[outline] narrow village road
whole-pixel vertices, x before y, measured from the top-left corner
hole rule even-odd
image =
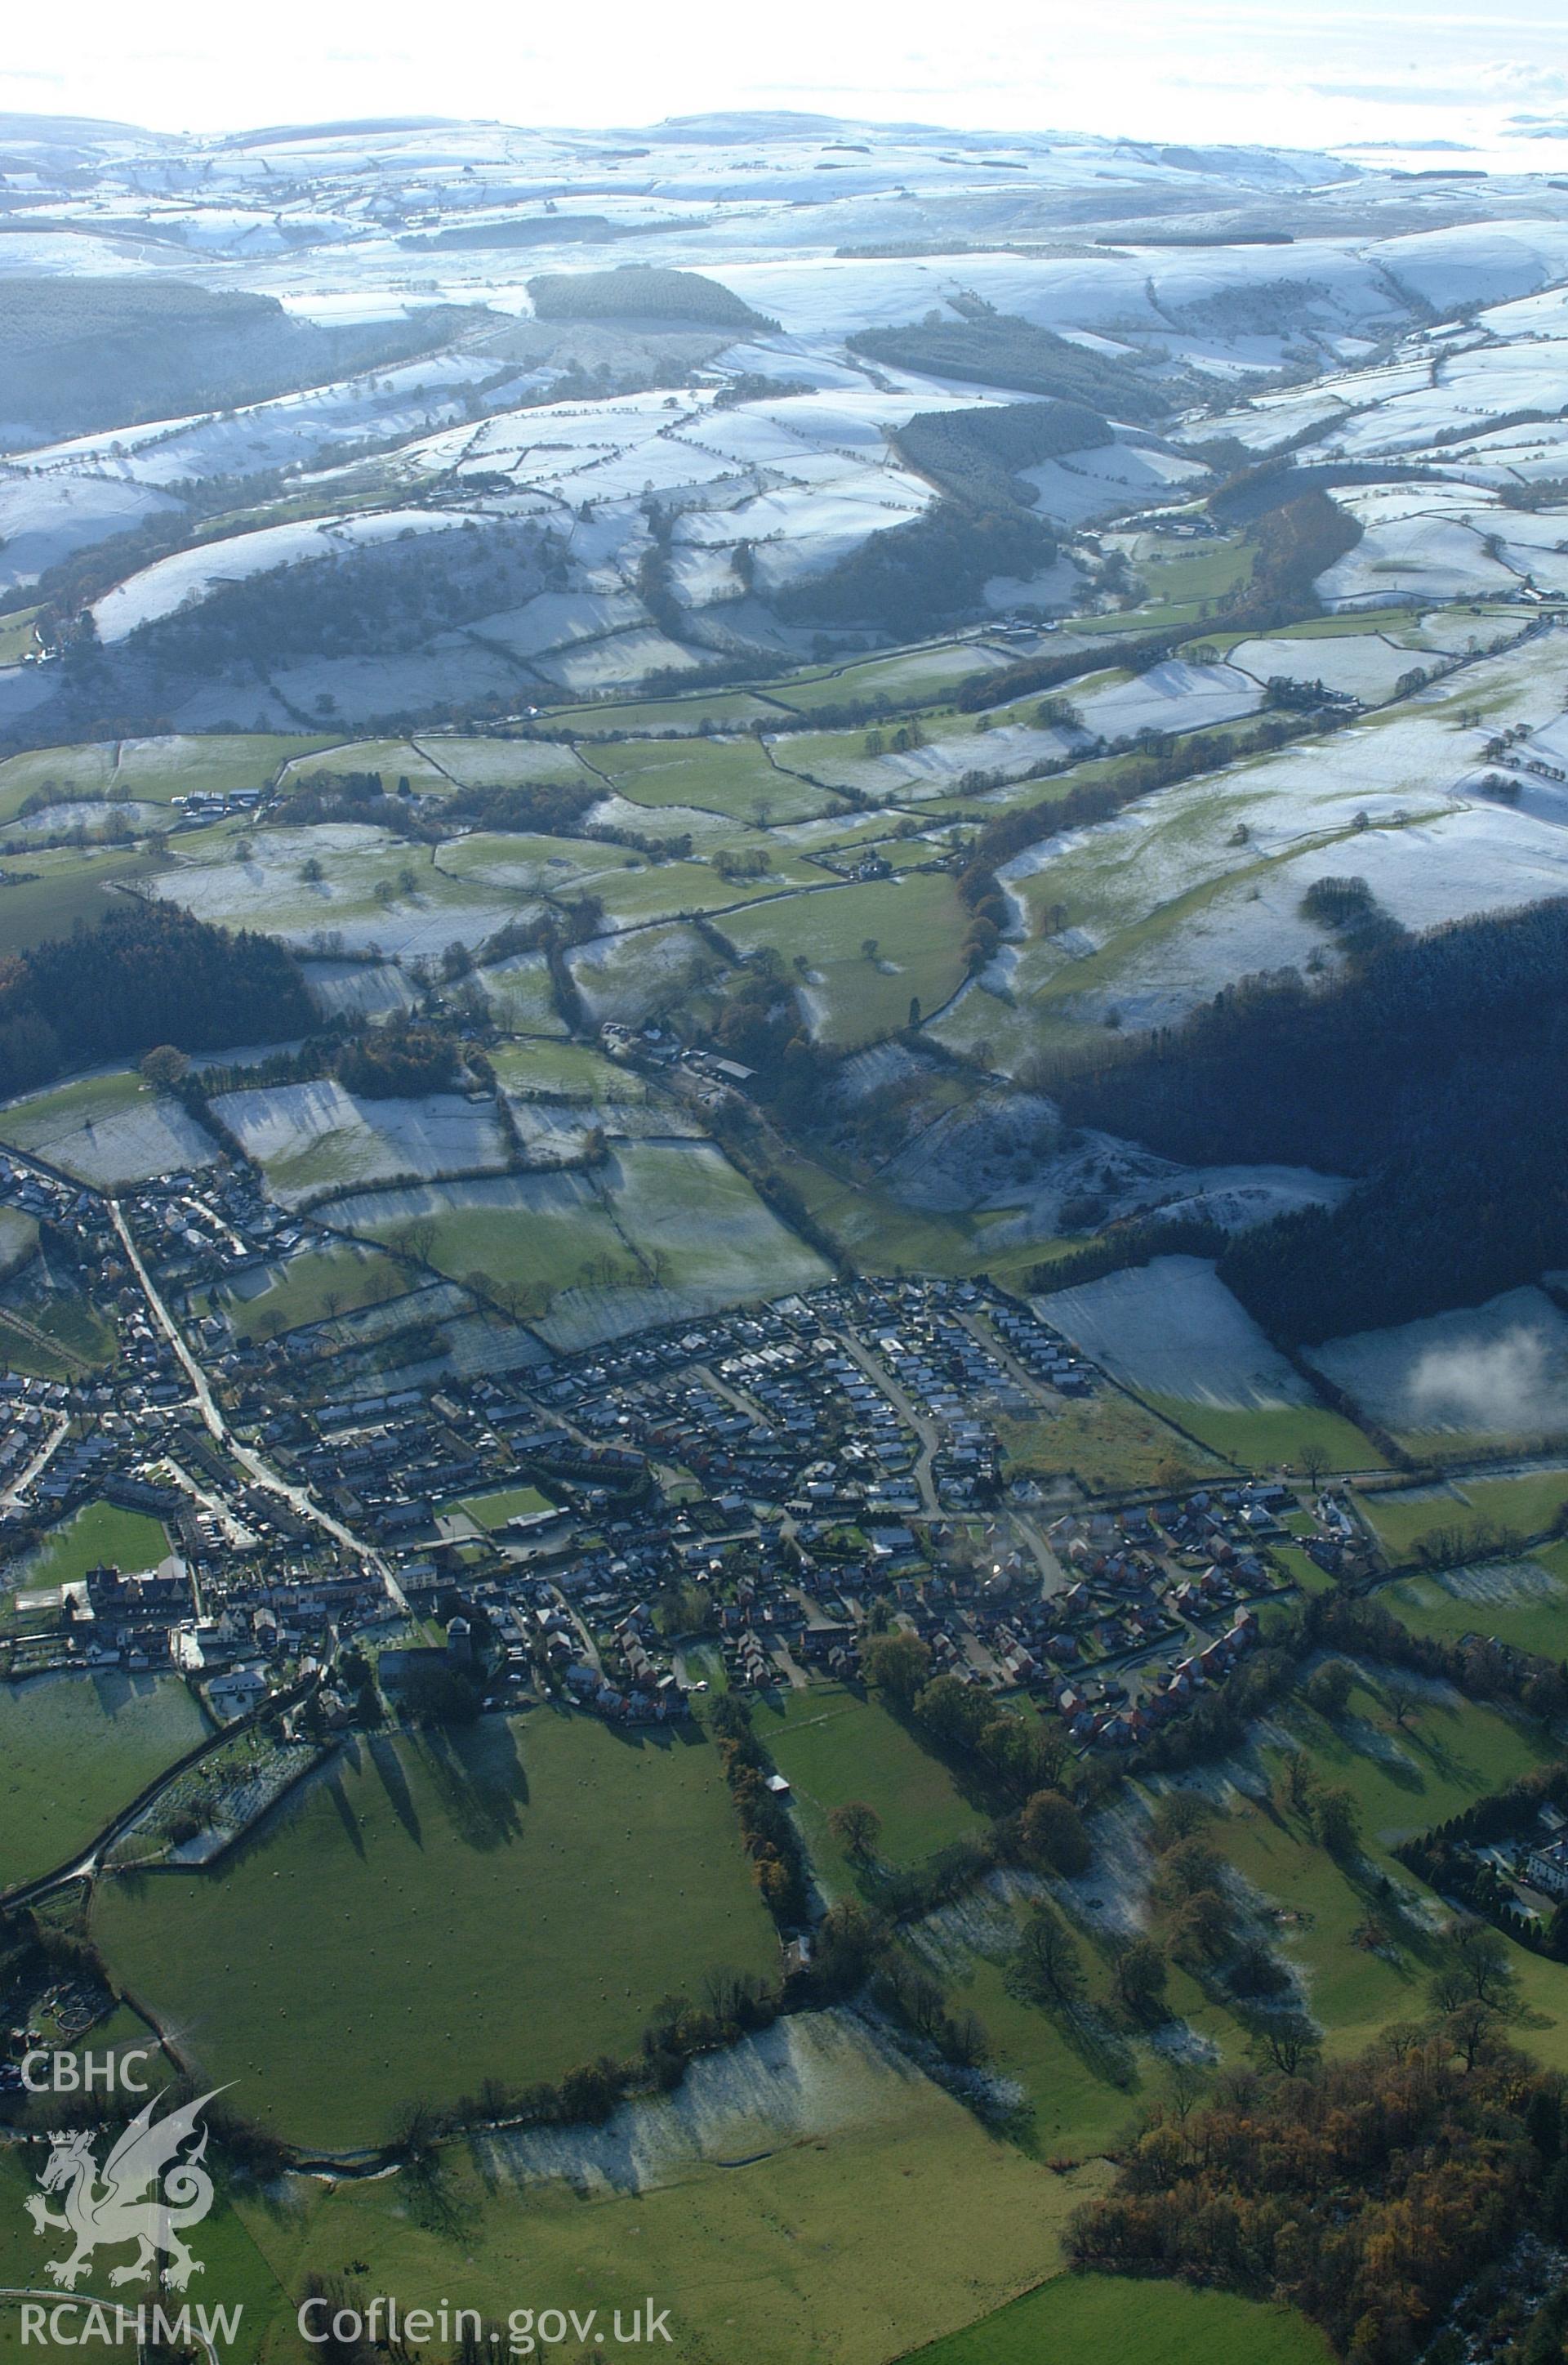
[[[51,1432],[24,1470],[0,1496],[0,1503],[8,1508],[14,1507],[19,1496],[36,1482],[68,1432],[70,1420],[65,1414],[55,1414]]]
[[[113,1223],[158,1327],[163,1331],[187,1376],[203,1419],[214,1440],[223,1444],[233,1459],[262,1487],[287,1502],[299,1517],[316,1525],[375,1572],[395,1607],[406,1615],[409,1607],[390,1566],[375,1550],[315,1501],[307,1490],[286,1480],[255,1450],[242,1443],[231,1434],[204,1371],[164,1304],[145,1266],[118,1200],[108,1200]]]
[[[911,1399],[868,1349],[865,1349],[853,1335],[840,1328],[832,1333],[873,1384],[890,1402],[903,1422],[919,1440],[920,1452],[913,1470],[924,1509],[930,1518],[942,1516],[931,1464],[939,1442],[937,1426],[916,1409]]]

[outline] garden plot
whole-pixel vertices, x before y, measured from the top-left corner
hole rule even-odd
[[[1457,1310],[1394,1328],[1352,1335],[1307,1351],[1307,1359],[1384,1429],[1404,1437],[1534,1438],[1568,1432],[1568,1319],[1541,1291],[1529,1286],[1507,1293],[1479,1308]]]
[[[0,1140],[95,1187],[108,1189],[214,1161],[218,1146],[178,1102],[163,1097],[134,1074],[113,1073],[87,1079],[14,1104],[0,1113]]]
[[[403,959],[438,956],[453,940],[476,947],[511,920],[528,918],[539,908],[500,889],[453,879],[431,862],[428,850],[366,824],[335,823],[262,832],[245,840],[243,859],[232,836],[217,841],[207,860],[183,860],[152,881],[152,891],[206,920],[235,927],[253,927],[303,947],[385,952]]]
[[[1238,1410],[1311,1404],[1312,1389],[1273,1347],[1205,1261],[1187,1256],[1159,1257],[1145,1267],[1129,1269],[1036,1301],[1043,1317],[1066,1334],[1090,1358],[1135,1390],[1170,1399]]]
[[[263,1170],[272,1196],[293,1206],[337,1187],[412,1175],[431,1176],[504,1167],[507,1149],[492,1108],[450,1094],[433,1094],[419,1100],[356,1098],[333,1080],[237,1092],[216,1098],[213,1111]]]
[[[278,568],[337,555],[369,544],[462,527],[467,521],[467,512],[417,509],[398,510],[286,523],[207,544],[153,562],[103,595],[91,609],[101,641],[109,645],[188,604],[195,604],[219,587]]]

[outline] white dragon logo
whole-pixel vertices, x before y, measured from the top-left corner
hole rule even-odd
[[[203,2125],[194,2148],[182,2159],[179,2148],[196,2134],[201,2112],[219,2088],[154,2121],[157,2095],[151,2099],[113,2145],[100,2173],[93,2150],[92,2131],[52,2132],[50,2155],[38,2180],[44,2194],[63,2191],[62,2210],[53,2212],[37,2193],[25,2202],[38,2235],[57,2228],[72,2236],[75,2247],[67,2259],[46,2261],[46,2272],[63,2289],[73,2289],[90,2266],[96,2248],[135,2242],[140,2247],[134,2261],[109,2273],[111,2286],[151,2281],[162,2255],[169,2259],[160,2280],[174,2291],[184,2291],[192,2274],[205,2270],[179,2236],[207,2217],[215,2197],[212,2180],[202,2166],[208,2133]]]

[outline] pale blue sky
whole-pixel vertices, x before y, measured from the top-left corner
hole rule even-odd
[[[263,7],[202,0],[77,0],[70,9],[12,8],[0,60],[0,108],[108,116],[168,129],[201,130],[353,115],[420,111],[547,124],[641,124],[675,113],[725,106],[782,106],[998,128],[1075,128],[1136,136],[1326,145],[1359,140],[1514,140],[1523,129],[1568,129],[1568,57],[1562,0],[1502,0],[1498,7],[1427,6],[1423,0],[990,0],[984,8],[956,8],[950,0],[793,0],[783,9],[725,0],[538,9],[517,5],[443,13],[416,0],[272,0]],[[1519,157],[1559,168],[1562,147]]]

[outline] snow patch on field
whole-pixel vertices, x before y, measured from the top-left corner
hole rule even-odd
[[[201,545],[155,562],[106,592],[91,609],[102,641],[110,644],[185,605],[196,603],[218,587],[287,566],[340,555],[366,544],[460,527],[467,521],[465,512],[400,509],[363,515],[287,523]]]
[[[1463,1566],[1431,1573],[1421,1580],[1464,1602],[1491,1609],[1568,1600],[1568,1585],[1533,1559]]]
[[[506,1164],[506,1148],[492,1109],[450,1094],[433,1094],[420,1100],[360,1098],[334,1081],[239,1091],[215,1099],[213,1110],[263,1170],[271,1194],[286,1205],[298,1205],[334,1186],[416,1175],[433,1177]]]
[[[323,960],[306,963],[303,972],[308,990],[321,1014],[375,1017],[415,1007],[418,992],[406,974],[394,964]]]
[[[1084,1353],[1134,1389],[1220,1408],[1251,1409],[1311,1403],[1309,1385],[1273,1348],[1207,1261],[1189,1256],[1159,1257],[1146,1267],[1129,1269],[1036,1301],[1044,1317],[1066,1334]]]
[[[799,2143],[879,2123],[896,2113],[920,2075],[863,2021],[846,2012],[787,2015],[765,2032],[689,2062],[682,2085],[671,2096],[625,2103],[603,2127],[541,2128],[478,2138],[483,2169],[500,2181],[526,2186],[563,2180],[583,2194],[642,2193],[684,2179],[700,2167],[733,2167]]]
[[[218,1146],[177,1102],[153,1098],[150,1091],[143,1104],[95,1116],[62,1113],[58,1128],[47,1118],[29,1118],[25,1104],[0,1116],[0,1137],[33,1151],[42,1160],[95,1187],[107,1188],[144,1181],[164,1173],[214,1162]]]
[[[1308,1351],[1306,1358],[1383,1426],[1397,1433],[1454,1432],[1497,1437],[1540,1435],[1568,1430],[1568,1319],[1540,1289],[1527,1286],[1508,1293],[1478,1308],[1456,1310],[1390,1328],[1350,1335]]]

